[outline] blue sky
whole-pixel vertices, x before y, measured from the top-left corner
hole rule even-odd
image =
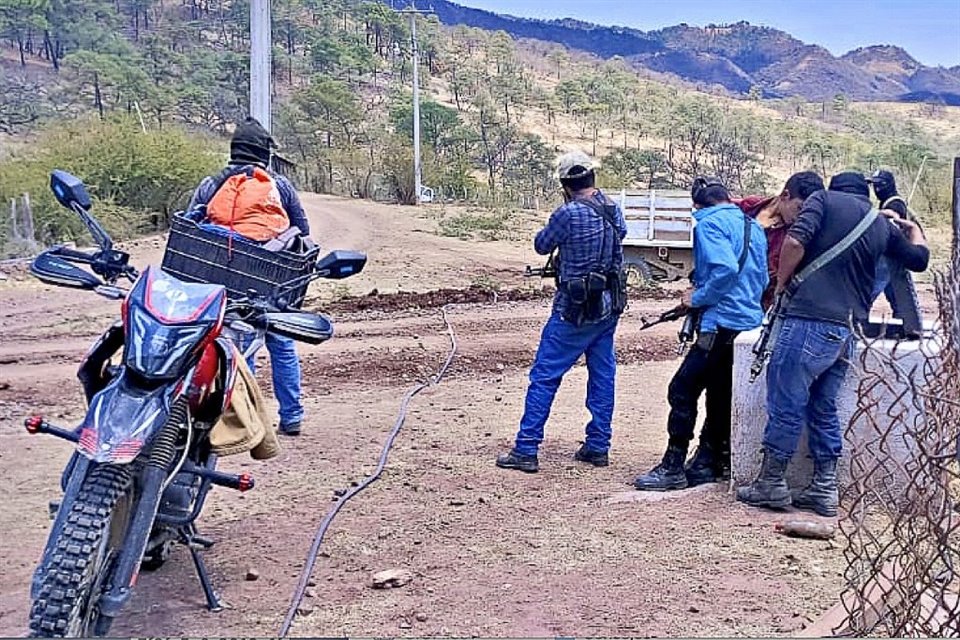
[[[685,22],[693,26],[744,20],[781,29],[808,43],[821,45],[838,55],[858,47],[874,44],[894,44],[902,47],[920,62],[929,65],[954,66],[960,64],[960,0],[482,0],[453,0],[463,5],[517,16],[549,19],[571,17],[606,25],[618,25],[650,30]]]

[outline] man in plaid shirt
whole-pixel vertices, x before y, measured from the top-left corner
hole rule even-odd
[[[538,254],[547,255],[559,250],[557,287],[551,316],[544,328],[534,364],[530,372],[524,412],[513,450],[498,457],[496,463],[498,467],[533,473],[539,468],[537,455],[553,400],[565,373],[585,354],[588,372],[587,405],[592,417],[586,428],[586,440],[574,456],[576,460],[598,466],[607,466],[612,430],[615,370],[614,336],[622,309],[618,308],[609,275],[622,270],[622,240],[627,232],[622,212],[595,187],[595,170],[598,165],[583,152],[572,152],[560,158],[558,173],[566,202],[553,212],[547,225],[536,236],[534,247]],[[589,312],[585,312],[585,304],[574,299],[578,284],[591,274],[606,274],[607,280],[604,290],[592,294]],[[616,212],[609,220],[604,212]]]

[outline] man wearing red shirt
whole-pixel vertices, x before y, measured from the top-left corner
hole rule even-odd
[[[794,174],[788,179],[781,193],[777,196],[767,197],[756,195],[748,196],[739,200],[733,200],[745,214],[755,219],[765,231],[768,248],[768,266],[770,282],[762,297],[762,306],[766,310],[773,304],[781,248],[789,225],[784,222],[785,219],[795,219],[804,201],[812,194],[825,188],[822,178],[814,172],[806,171]]]

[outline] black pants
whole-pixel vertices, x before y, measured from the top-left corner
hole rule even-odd
[[[729,454],[731,422],[732,381],[734,351],[734,340],[739,332],[718,328],[711,348],[706,349],[698,344],[691,348],[669,385],[668,401],[671,408],[668,420],[668,432],[671,445],[687,448],[694,435],[698,412],[698,401],[702,393],[706,390],[706,416],[700,438],[700,442],[725,455]]]

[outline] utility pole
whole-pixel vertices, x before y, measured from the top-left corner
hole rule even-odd
[[[418,64],[419,52],[416,30],[416,19],[418,15],[428,15],[434,12],[417,10],[412,3],[410,8],[399,11],[398,13],[409,14],[411,23],[412,51],[413,110],[413,135],[414,159],[415,204],[419,205],[421,201],[422,189],[422,170],[420,146],[420,117]]]
[[[251,42],[250,61],[250,115],[258,120],[267,131],[271,131],[271,5],[270,0],[251,0],[250,9],[250,38]]]

